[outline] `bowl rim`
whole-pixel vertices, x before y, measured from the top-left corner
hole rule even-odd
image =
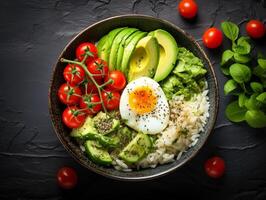
[[[126,14],[122,15],[118,15],[106,18],[91,24],[83,29],[67,43],[57,58],[56,62],[53,66],[49,85],[48,94],[48,106],[50,117],[51,117],[52,125],[57,137],[61,143],[64,147],[76,161],[84,167],[102,176],[116,180],[125,181],[145,181],[150,180],[161,177],[174,172],[176,170],[187,163],[193,158],[197,155],[207,141],[214,128],[214,126],[217,120],[218,111],[219,107],[219,90],[218,86],[217,79],[213,66],[209,58],[205,52],[192,35],[191,35],[176,25],[164,19],[159,18],[147,15],[139,14]],[[64,140],[63,142],[63,137],[56,127],[55,123],[55,119],[52,107],[51,97],[52,93],[52,87],[54,78],[55,71],[58,63],[65,52],[77,38],[89,29],[95,26],[104,22],[112,20],[119,18],[142,18],[156,20],[173,28],[185,35],[193,44],[199,50],[200,54],[202,54],[206,61],[209,66],[210,72],[213,77],[214,83],[215,92],[214,97],[214,103],[215,101],[214,110],[213,123],[210,124],[210,128],[203,142],[199,145],[198,149],[194,150],[189,157],[187,157],[181,162],[166,170],[158,172],[158,173],[150,175],[146,175],[134,177],[127,177],[123,176],[115,175],[108,173],[102,171],[97,168],[86,165],[85,162],[81,161],[78,157],[75,152],[73,152],[66,144]]]

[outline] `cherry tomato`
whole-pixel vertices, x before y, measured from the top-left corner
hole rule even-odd
[[[85,95],[81,98],[80,103],[80,105],[79,103],[81,109],[83,110],[83,108],[85,112],[90,115],[97,114],[102,108],[101,102],[100,98],[98,94],[89,94]]]
[[[84,94],[88,94],[97,93],[97,91],[98,91],[96,86],[92,81],[90,78],[86,78],[81,85],[83,86],[81,87]],[[102,82],[98,82],[98,84],[102,84]]]
[[[101,92],[102,96],[105,107],[109,110],[117,110],[119,107],[120,97],[120,93],[115,91],[105,91],[107,90]]]
[[[223,159],[219,157],[215,156],[216,157],[213,157],[209,159],[205,162],[205,171],[207,174],[209,176],[213,178],[217,178],[221,177],[224,173],[225,169],[225,163]]]
[[[81,61],[82,61],[86,53],[90,54],[89,55],[86,61],[87,62],[89,62],[98,57],[98,52],[96,47],[93,43],[85,42],[86,43],[82,43],[77,47],[76,52],[76,56],[80,62]]]
[[[76,171],[72,168],[68,167],[62,167],[57,173],[57,181],[60,187],[64,188],[65,189],[70,189],[74,188],[77,184],[77,175]]]
[[[211,48],[216,48],[220,46],[223,40],[223,36],[221,31],[218,29],[213,27],[208,29],[207,29],[203,35],[202,40],[203,38],[203,43],[206,47]]]
[[[64,78],[69,84],[73,86],[79,84],[84,80],[85,74],[85,73],[82,67],[78,65],[68,64],[65,68],[63,74]]]
[[[195,1],[191,0],[182,0],[178,5],[178,10],[181,16],[187,19],[191,19],[195,17],[197,13],[198,9],[198,7]]]
[[[61,85],[58,91],[58,96],[60,100],[63,104],[69,105],[73,105],[79,103],[80,98],[82,94],[82,93],[79,87],[75,87],[71,86],[66,83],[65,83]]]
[[[261,21],[257,20],[250,20],[246,25],[246,30],[248,35],[253,38],[257,39],[258,38],[262,38],[264,36],[265,32],[265,27],[263,23]]]
[[[107,63],[103,60],[99,58],[98,58],[94,60],[89,63],[88,63],[87,67],[89,72],[92,74],[93,74],[93,78],[98,81],[100,81],[104,79],[108,74],[109,69],[108,68]]]
[[[125,75],[120,71],[117,70],[109,72],[108,76],[106,76],[105,81],[106,82],[110,80],[111,78],[113,82],[112,83],[107,85],[107,88],[110,90],[115,90],[119,91],[123,89],[125,87],[126,83],[126,79]]]
[[[77,128],[81,126],[84,122],[86,117],[85,112],[81,112],[76,106],[70,106],[65,109],[62,114],[62,119],[65,125],[70,128]]]

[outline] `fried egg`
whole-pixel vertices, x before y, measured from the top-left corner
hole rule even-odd
[[[124,119],[126,124],[130,127],[137,131],[149,134],[155,134],[159,133],[167,127],[169,121],[170,111],[169,106],[165,95],[162,89],[158,83],[152,79],[147,77],[141,77],[129,83],[124,90],[121,96],[119,108],[122,119]]]

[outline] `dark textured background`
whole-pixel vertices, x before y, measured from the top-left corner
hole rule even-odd
[[[202,44],[200,39],[204,29],[213,25],[219,27],[221,21],[228,19],[241,25],[242,33],[246,21],[251,18],[266,19],[266,10],[258,0],[197,0],[199,11],[197,19],[193,22],[183,21],[176,11],[177,0],[133,0],[79,0],[48,0],[44,1],[38,0],[19,1],[11,0],[0,0],[0,7],[0,149],[0,199],[59,199],[85,196],[87,200],[96,197],[103,199],[109,199],[117,197],[124,197],[128,199],[149,199],[160,194],[165,194],[171,199],[182,199],[186,198],[205,199],[266,200],[266,129],[252,129],[244,124],[233,125],[225,119],[224,112],[225,106],[230,98],[223,95],[222,88],[226,79],[220,72],[218,63],[223,48],[229,45],[228,41],[224,42],[224,47],[213,51],[206,50],[214,65],[220,88],[220,110],[215,129],[205,146],[194,159],[179,170],[165,177],[147,182],[133,183],[114,181],[93,173],[78,165],[63,148],[54,134],[48,112],[48,89],[52,68],[58,55],[69,40],[85,27],[99,20],[119,14],[138,13],[150,15],[171,21],[191,34]],[[77,188],[71,191],[64,191],[58,188],[55,177],[57,170],[64,165],[72,166],[78,171],[79,179]],[[204,160],[213,155],[220,155],[226,160],[226,175],[221,180],[212,180],[205,175],[203,168]],[[265,38],[255,44],[257,48],[266,54],[266,43]]]

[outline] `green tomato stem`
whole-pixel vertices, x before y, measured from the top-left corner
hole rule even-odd
[[[109,84],[112,84],[114,82],[113,79],[109,79],[109,80],[101,85],[99,86],[102,88]]]
[[[104,112],[107,113],[107,110],[104,104],[101,92],[102,87],[96,82],[93,76],[88,70],[85,64],[84,65],[85,60],[83,59],[84,62],[83,63],[78,61],[69,60],[67,59],[61,58],[60,61],[64,63],[76,64],[82,67],[85,72],[89,77],[95,85],[97,88],[98,92],[101,102]],[[86,54],[84,58],[87,56]]]

